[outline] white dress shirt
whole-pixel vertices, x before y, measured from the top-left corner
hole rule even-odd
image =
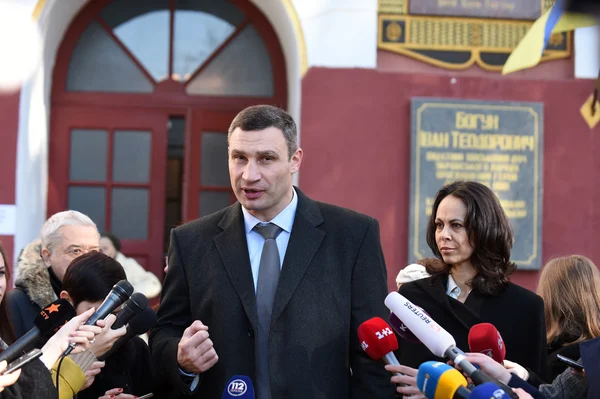
[[[451,274],[449,274],[448,277],[448,284],[446,294],[451,297],[457,300],[459,300],[458,299],[462,292],[461,288],[457,285]],[[470,288],[467,294],[467,295],[471,292]]]
[[[265,240],[259,233],[252,229],[258,224],[263,224],[272,223],[283,229],[276,239],[276,243],[279,251],[280,265],[281,270],[284,259],[296,213],[298,202],[298,197],[293,188],[293,196],[291,201],[288,206],[270,221],[265,223],[261,221],[249,213],[249,211],[242,206],[242,210],[244,218],[246,237],[255,290],[256,292],[260,261],[261,255]]]

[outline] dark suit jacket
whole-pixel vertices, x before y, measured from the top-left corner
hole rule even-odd
[[[297,189],[298,206],[275,297],[270,332],[270,367],[272,395],[273,399],[344,398],[392,398],[394,390],[383,364],[369,359],[360,348],[356,330],[361,323],[375,316],[384,317],[388,314],[383,302],[386,295],[386,270],[379,237],[379,227],[376,220],[349,210],[310,200]],[[151,333],[150,342],[157,374],[166,377],[174,398],[190,392],[178,373],[176,357],[178,343],[184,330],[195,320],[200,320],[209,327],[210,338],[219,357],[217,364],[203,374],[194,398],[220,398],[228,380],[235,375],[247,375],[255,382],[255,333],[258,324],[254,286],[245,235],[244,222],[240,204],[236,203],[228,208],[172,230],[169,254],[169,270],[164,283],[158,323]]]
[[[454,337],[458,348],[468,353],[468,334],[471,327],[476,324],[485,322],[493,324],[499,331],[506,347],[506,358],[532,370],[539,375],[545,377],[547,364],[547,353],[544,311],[542,298],[523,288],[511,283],[506,288],[503,293],[495,296],[482,295],[471,291],[464,304],[446,295],[447,278],[439,276],[435,278],[428,278],[404,284],[400,287],[399,293],[415,304],[423,308],[431,317]],[[398,357],[401,364],[417,368],[423,362],[437,359],[424,345],[412,343],[402,339],[399,343]]]

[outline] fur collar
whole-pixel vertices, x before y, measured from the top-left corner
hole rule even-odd
[[[19,288],[25,291],[31,300],[39,306],[43,307],[52,302],[58,299],[51,285],[48,269],[41,256],[41,241],[37,239],[26,246],[21,254],[20,254],[15,272],[15,287]]]

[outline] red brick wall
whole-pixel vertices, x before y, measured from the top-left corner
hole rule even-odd
[[[392,290],[397,272],[406,265],[409,227],[410,151],[410,98],[416,96],[492,100],[535,101],[544,103],[544,151],[543,238],[542,253],[544,262],[555,256],[577,253],[587,255],[600,266],[600,246],[597,241],[597,233],[600,226],[600,206],[595,204],[600,196],[600,156],[596,156],[596,150],[600,145],[600,127],[590,130],[579,114],[580,107],[592,92],[594,82],[586,80],[546,80],[510,79],[499,75],[485,76],[456,75],[456,83],[451,85],[451,76],[439,74],[402,73],[360,69],[336,69],[312,68],[303,80],[302,97],[301,145],[305,153],[300,175],[300,188],[311,197],[354,209],[377,218],[381,226],[382,242],[388,269],[388,285]],[[532,290],[536,289],[539,272],[517,271],[513,276],[513,281]]]
[[[18,130],[19,100],[19,92],[11,95],[4,95],[0,94],[0,204],[15,204],[16,200],[15,195],[16,161]],[[14,243],[13,236],[0,236],[0,241],[6,251],[10,267],[13,257],[13,247]]]

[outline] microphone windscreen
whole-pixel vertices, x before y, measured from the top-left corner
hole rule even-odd
[[[143,294],[135,291],[127,301],[128,305],[134,309],[138,310],[136,313],[140,312],[148,306],[148,301],[147,297]]]
[[[439,357],[444,357],[447,349],[452,346],[456,345],[454,338],[444,329],[415,305],[403,296],[396,292],[392,292],[385,298],[385,304],[410,330],[433,354]]]
[[[398,342],[390,326],[382,319],[378,317],[374,317],[362,323],[358,329],[358,337],[362,347],[369,357],[375,360],[381,360],[385,355],[398,349]]]
[[[121,306],[121,309],[117,316],[117,317],[111,328],[113,329],[117,329],[126,324],[136,315],[143,311],[147,307],[148,301],[147,297],[141,293],[137,292],[132,294],[130,298]]]
[[[487,382],[473,388],[470,395],[469,394],[469,399],[508,399],[510,398],[506,392],[495,384],[491,382]]]
[[[467,386],[467,381],[459,371],[452,367],[444,363],[432,361],[428,361],[419,366],[417,377],[417,386],[422,393],[428,398],[443,399],[452,399],[459,388]]]
[[[419,339],[415,336],[405,324],[392,312],[391,312],[388,318],[388,321],[393,330],[402,338],[410,342],[416,343],[420,343]]]
[[[134,289],[130,282],[126,280],[122,280],[113,286],[112,291],[113,292],[118,295],[121,300],[121,303],[125,302],[128,298],[130,298],[134,291]]]
[[[136,335],[144,334],[149,330],[156,324],[157,320],[157,316],[154,310],[150,307],[146,307],[143,311],[133,317],[129,322],[128,327],[128,331],[131,330]]]
[[[44,307],[34,319],[35,326],[40,330],[40,334],[43,336],[53,335],[55,333],[72,318],[76,316],[76,311],[68,301],[64,299],[59,299]]]
[[[472,352],[482,353],[493,358],[496,362],[503,363],[506,355],[506,349],[502,338],[498,330],[491,323],[480,323],[471,327],[468,336],[468,342],[471,353]]]
[[[255,398],[253,385],[249,377],[241,375],[236,375],[231,378],[228,382],[224,390],[222,395],[222,399],[229,399],[233,398],[244,399],[253,399]]]

